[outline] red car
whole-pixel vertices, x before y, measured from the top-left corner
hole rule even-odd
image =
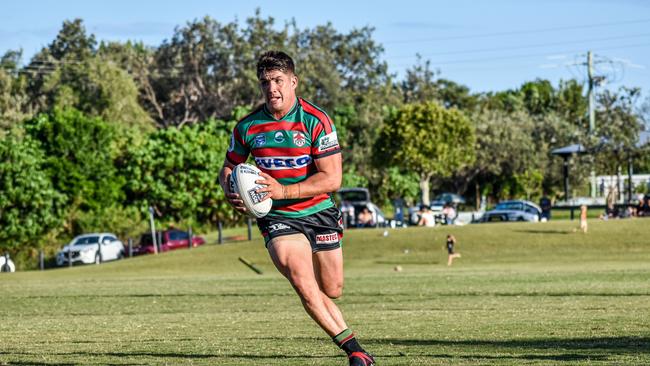
[[[157,232],[157,237],[162,239],[159,245],[159,252],[164,252],[172,250],[188,248],[189,240],[189,236],[188,232],[174,229],[169,230],[165,230],[161,232]],[[152,238],[150,233],[141,234],[139,245],[133,249],[133,255],[151,254],[155,252],[154,250]],[[204,237],[193,235],[192,242],[192,247],[196,247],[205,244]]]

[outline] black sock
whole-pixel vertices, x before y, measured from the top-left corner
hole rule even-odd
[[[333,341],[343,350],[349,355],[354,352],[365,352],[359,344],[351,330],[347,329],[333,337]]]

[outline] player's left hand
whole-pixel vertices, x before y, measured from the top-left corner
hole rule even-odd
[[[260,176],[265,179],[260,179],[256,180],[256,184],[266,185],[262,188],[260,188],[255,192],[260,193],[266,192],[268,193],[263,200],[270,198],[277,199],[284,199],[283,192],[283,186],[274,178],[267,173],[261,172]]]

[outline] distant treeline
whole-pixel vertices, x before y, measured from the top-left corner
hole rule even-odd
[[[280,26],[257,13],[242,25],[235,22],[222,24],[207,16],[178,27],[170,39],[155,47],[133,42],[97,42],[94,35],[87,33],[81,19],[66,21],[55,39],[24,65],[21,50],[8,50],[0,61],[0,248],[31,257],[39,247],[50,250],[72,235],[93,230],[112,231],[120,235],[133,235],[144,228],[147,208],[153,206],[160,221],[185,225],[209,226],[242,222],[226,204],[217,180],[233,124],[262,101],[254,71],[257,58],[264,50],[282,49],[294,57],[300,82],[299,95],[323,107],[334,120],[344,152],[344,186],[369,186],[374,200],[387,205],[398,196],[412,203],[428,199],[429,192],[452,191],[465,195],[470,201],[485,194],[495,200],[513,197],[535,199],[542,195],[561,196],[561,160],[548,154],[552,149],[574,143],[598,148],[599,154],[580,156],[572,160],[572,186],[584,188],[585,176],[592,167],[602,174],[613,173],[636,153],[635,171],[650,171],[649,157],[634,146],[649,114],[649,104],[638,101],[640,89],[598,90],[595,132],[588,133],[586,88],[574,79],[554,85],[544,79],[526,82],[519,89],[477,94],[465,86],[443,78],[429,61],[419,59],[400,80],[394,77],[383,58],[383,47],[374,40],[371,26],[340,33],[330,23],[302,29],[293,22]]]

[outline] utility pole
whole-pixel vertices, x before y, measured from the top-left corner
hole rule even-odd
[[[595,132],[595,82],[593,72],[593,56],[591,51],[588,51],[587,56],[588,83],[588,107],[589,129],[589,135],[592,136]],[[597,185],[595,171],[592,166],[590,174],[590,194],[591,198],[595,198],[596,196]]]
[[[595,115],[594,111],[595,105],[595,96],[594,90],[595,84],[593,72],[593,56],[590,50],[587,55],[588,83],[589,81],[588,90],[588,102],[589,132],[590,134],[594,133],[595,127]]]
[[[154,254],[158,254],[158,244],[157,242],[154,217],[154,209],[151,205],[149,208],[150,218],[151,234],[154,251]]]

